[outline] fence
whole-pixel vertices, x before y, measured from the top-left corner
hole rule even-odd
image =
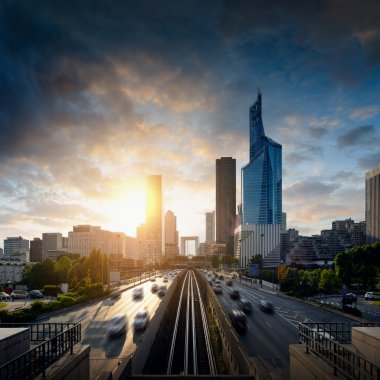
[[[312,352],[326,361],[334,368],[334,375],[337,376],[338,372],[342,375],[350,379],[367,379],[376,380],[380,378],[380,368],[364,359],[361,355],[345,347],[342,343],[351,343],[351,329],[355,326],[375,326],[376,324],[367,323],[363,324],[357,323],[299,323],[299,343],[306,343],[306,353]]]
[[[42,326],[38,328],[37,324],[6,324],[2,323],[0,327],[26,327],[30,328],[32,341],[37,341],[44,340],[44,342],[36,346],[27,352],[19,356],[13,360],[0,367],[0,380],[24,380],[33,379],[41,374],[45,375],[45,370],[52,364],[69,351],[73,355],[73,346],[81,340],[81,324],[41,324]],[[53,335],[55,330],[57,334]],[[49,340],[45,340],[47,336]],[[66,330],[61,330],[66,327]],[[47,325],[53,325],[50,327]]]

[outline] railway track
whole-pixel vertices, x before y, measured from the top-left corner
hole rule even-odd
[[[189,270],[186,275],[182,285],[170,345],[170,350],[167,368],[167,375],[175,374],[188,375],[216,375],[216,366],[211,343],[210,338],[205,310],[197,279],[194,271]]]

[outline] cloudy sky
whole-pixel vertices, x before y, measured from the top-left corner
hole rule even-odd
[[[123,231],[134,236],[136,226],[144,220],[144,187],[146,174],[163,174],[165,187],[165,209],[172,209],[177,216],[180,235],[198,235],[204,239],[205,212],[215,209],[215,158],[230,156],[237,158],[237,198],[240,199],[240,168],[248,161],[248,108],[255,101],[258,87],[263,91],[263,118],[266,134],[283,145],[283,209],[288,213],[288,227],[298,228],[303,234],[317,233],[324,228],[330,228],[333,220],[351,217],[358,221],[364,219],[364,172],[380,162],[380,6],[378,1],[207,1],[47,1],[2,1],[0,7],[0,244],[6,236],[21,236],[30,239],[43,233],[59,231],[65,234],[76,224],[94,224],[113,231]]]

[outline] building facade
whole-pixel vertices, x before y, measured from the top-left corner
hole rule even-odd
[[[226,244],[227,250],[227,254],[233,255],[234,249],[234,232],[236,225],[236,160],[230,157],[223,157],[216,160],[216,244]]]
[[[248,164],[242,168],[242,180],[241,184],[242,194],[242,224],[282,224],[282,146],[269,138],[265,134],[262,120],[261,93],[259,92],[257,100],[249,110],[250,130],[250,160]]]
[[[43,233],[42,236],[42,260],[45,260],[48,256],[48,252],[51,251],[58,251],[62,249],[62,245],[63,241],[62,237],[62,233],[58,233],[56,232],[54,233]]]
[[[365,173],[365,208],[366,230],[366,235],[367,243],[380,242],[380,164]]]
[[[29,253],[29,240],[24,239],[20,236],[16,237],[7,237],[4,241],[4,256],[9,257],[16,253],[24,252],[28,251]]]
[[[162,175],[147,175],[147,188],[146,213],[145,236],[145,248],[144,246],[146,264],[155,264],[161,262],[163,258],[164,246],[164,232],[163,209],[163,192]]]
[[[168,210],[165,214],[165,258],[171,258],[175,257],[179,255],[178,235],[177,226],[177,220],[175,215],[172,211]]]
[[[208,212],[205,214],[206,220],[206,234],[205,243],[208,244],[214,244],[215,242],[215,211],[211,211],[213,212]]]
[[[30,261],[33,262],[42,262],[42,242],[41,238],[39,238],[35,237],[34,239],[30,241]]]

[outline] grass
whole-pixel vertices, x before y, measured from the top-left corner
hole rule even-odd
[[[372,302],[373,305],[380,306],[380,300],[376,300]]]
[[[3,308],[7,306],[7,304],[3,302],[0,302],[0,308]]]

